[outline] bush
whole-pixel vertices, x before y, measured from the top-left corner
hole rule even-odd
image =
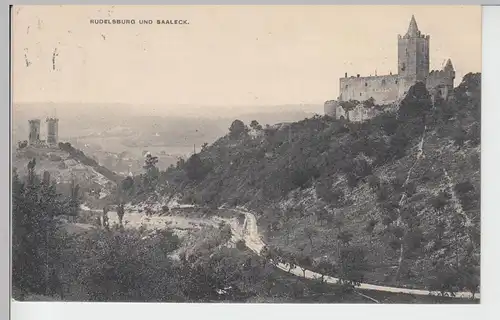
[[[241,239],[236,242],[236,247],[237,249],[242,251],[246,250],[246,244],[244,240]]]
[[[307,188],[310,184],[311,180],[316,178],[320,176],[318,169],[311,167],[307,168],[297,168],[291,171],[290,178],[292,183],[296,188],[300,188],[302,189]]]
[[[49,160],[52,161],[60,161],[63,159],[59,156],[54,154],[49,154]]]
[[[380,186],[380,180],[377,176],[373,175],[370,175],[367,180],[368,180],[369,187],[373,190],[377,190]]]

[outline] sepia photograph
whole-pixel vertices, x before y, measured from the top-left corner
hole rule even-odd
[[[367,6],[334,5],[172,6],[84,5],[32,6],[11,6],[11,148],[12,298],[16,301],[203,303],[338,304],[480,304],[481,293],[481,24],[481,6]]]

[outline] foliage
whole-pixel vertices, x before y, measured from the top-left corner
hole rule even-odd
[[[250,124],[250,127],[255,130],[261,130],[263,129],[262,125],[259,124],[256,120],[252,120]]]
[[[18,141],[18,149],[23,149],[27,147],[28,145],[28,141],[26,140],[22,141]]]
[[[59,293],[60,288],[56,270],[60,267],[58,243],[54,240],[58,227],[55,217],[65,214],[70,207],[68,200],[56,193],[55,185],[51,183],[48,173],[44,174],[43,181],[35,173],[35,159],[28,164],[28,175],[25,181],[21,181],[16,171],[13,173],[12,190],[12,231],[13,235],[12,244],[12,277],[13,285],[25,292],[29,292],[41,294],[52,294]]]
[[[339,277],[343,283],[348,283],[352,285],[357,286],[364,280],[364,273],[368,268],[368,263],[366,259],[365,252],[362,248],[356,247],[351,247],[347,248],[342,248],[340,255],[340,265],[341,265]]]
[[[248,130],[244,123],[240,120],[234,120],[231,125],[229,129],[229,137],[232,139],[237,139],[241,137],[246,134]]]
[[[71,261],[72,266],[66,273],[66,283],[76,282],[83,288],[91,301],[143,301],[148,298],[152,301],[161,301],[165,299],[178,299],[175,288],[178,284],[178,279],[170,275],[175,272],[175,263],[168,255],[178,247],[179,240],[171,232],[163,231],[153,237],[145,237],[141,230],[125,230],[113,229],[109,231],[97,229],[74,239],[65,252],[65,258]]]
[[[210,166],[203,162],[199,155],[200,154],[193,154],[187,161],[184,167],[184,171],[185,171],[187,176],[190,180],[194,180],[197,181],[201,180],[207,175],[210,170]]]
[[[341,249],[366,245],[371,250],[364,256],[371,262],[376,262],[373,272],[364,274],[379,281],[379,273],[390,265],[402,265],[399,278],[388,274],[386,281],[400,280],[411,285],[421,285],[431,268],[421,267],[425,260],[433,261],[442,256],[449,260],[457,246],[464,237],[478,238],[479,216],[479,162],[480,124],[480,76],[470,73],[453,92],[451,100],[432,99],[424,84],[418,83],[411,87],[397,112],[387,111],[363,123],[352,123],[319,116],[293,123],[264,127],[262,135],[248,135],[244,124],[235,122],[236,133],[222,137],[198,154],[202,161],[210,164],[211,170],[202,178],[194,180],[188,178],[185,169],[186,162],[180,162],[165,173],[165,192],[181,194],[190,204],[244,206],[258,213],[259,224],[266,230],[269,243],[277,247],[270,254],[283,250],[282,255],[274,255],[297,266],[297,254],[307,247],[312,249],[308,254],[312,260],[334,252],[338,263]],[[450,186],[443,169],[449,173],[452,185],[469,180],[475,189],[458,188],[455,192],[465,212],[476,224],[474,228],[457,227],[442,222],[452,220],[455,204],[450,197]],[[299,225],[311,227],[297,232],[290,232]],[[465,235],[453,240],[455,228]],[[359,102],[351,101],[343,107],[358,106]],[[339,212],[345,213],[345,218],[337,220]],[[459,259],[464,257],[463,247],[459,252]],[[463,129],[457,137],[455,127]],[[417,159],[421,145],[423,154]],[[251,128],[257,127],[257,123],[250,123]],[[456,161],[457,157],[463,157],[463,161]],[[412,280],[410,274],[418,275]]]

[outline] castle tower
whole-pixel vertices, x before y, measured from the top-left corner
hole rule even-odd
[[[46,119],[47,127],[47,143],[50,145],[54,145],[58,143],[58,123],[59,119],[55,118],[48,118]]]
[[[429,48],[430,36],[422,34],[419,30],[414,16],[412,16],[407,32],[404,36],[398,35],[398,65],[399,87],[399,96],[403,96],[411,86],[417,82],[421,82],[426,83],[426,79],[429,74]]]
[[[449,60],[448,58],[446,65],[444,66],[443,71],[444,71],[451,76],[452,76],[453,81],[455,77],[455,71],[453,65],[450,58]]]
[[[40,123],[41,123],[39,119],[32,119],[34,120],[29,120],[29,140],[28,138],[29,145],[37,144],[40,140]]]
[[[446,64],[443,69],[444,76],[443,79],[444,85],[444,89],[441,95],[444,99],[448,98],[448,97],[453,90],[454,88],[455,71],[453,65],[451,61],[451,59],[448,59]]]

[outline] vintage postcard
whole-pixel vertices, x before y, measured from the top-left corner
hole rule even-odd
[[[481,8],[477,6],[16,6],[12,7],[12,295],[16,301],[312,303],[411,303],[476,304],[480,302]]]

